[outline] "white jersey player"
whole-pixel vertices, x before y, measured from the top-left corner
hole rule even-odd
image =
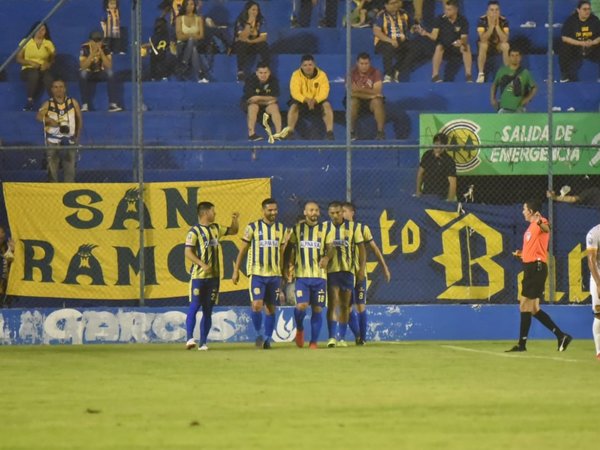
[[[593,333],[597,357],[600,361],[600,302],[599,298],[600,290],[600,224],[590,230],[586,237],[586,242],[588,266],[591,274],[590,281],[590,292],[592,299],[592,306],[594,314]]]

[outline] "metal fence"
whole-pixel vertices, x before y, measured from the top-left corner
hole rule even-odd
[[[576,24],[600,5],[567,1],[499,2],[476,1],[445,5],[437,1],[308,1],[199,1],[181,18],[176,2],[120,1],[118,17],[96,1],[60,1],[53,4],[35,0],[36,14],[24,10],[20,2],[6,2],[0,39],[16,51],[0,56],[3,97],[0,125],[2,167],[0,173],[5,189],[9,182],[46,183],[49,163],[45,141],[53,131],[36,120],[36,112],[47,98],[41,77],[31,104],[26,96],[26,47],[41,29],[37,26],[26,36],[27,27],[41,17],[54,42],[57,57],[47,72],[66,81],[67,92],[84,108],[80,138],[60,150],[76,149],[76,186],[57,188],[63,199],[68,192],[89,190],[69,205],[64,201],[54,207],[80,214],[102,212],[108,230],[121,202],[130,214],[123,219],[134,262],[122,255],[109,264],[104,283],[116,285],[124,272],[130,272],[129,284],[139,284],[134,295],[65,297],[61,304],[131,299],[134,303],[182,303],[186,292],[178,284],[172,297],[157,293],[161,274],[148,271],[148,263],[165,266],[180,253],[148,254],[158,236],[152,208],[151,183],[173,183],[182,199],[174,214],[184,214],[190,182],[236,179],[269,179],[269,193],[279,198],[281,219],[290,226],[310,198],[319,201],[325,219],[328,201],[352,200],[390,260],[395,275],[391,284],[385,285],[379,268],[372,266],[370,291],[374,302],[388,303],[513,301],[517,292],[518,266],[509,258],[527,225],[519,217],[521,204],[532,197],[547,203],[543,211],[556,226],[552,229],[550,272],[547,300],[554,302],[586,301],[587,272],[574,255],[589,228],[597,223],[600,150],[598,67],[600,47],[585,42],[600,37]],[[458,171],[456,194],[449,203],[434,196],[416,196],[419,162],[439,132],[448,138],[446,149]],[[313,56],[317,71],[327,74],[329,111],[302,110],[293,133],[281,132],[293,122],[290,81],[308,53]],[[268,100],[248,105],[249,85],[262,59],[279,82],[278,109]],[[88,244],[125,247],[124,242],[87,242],[58,227],[52,236],[70,247],[50,277],[65,287],[70,258]],[[370,56],[370,65],[380,72],[381,96],[358,96],[359,88],[370,89],[369,74],[356,74],[355,84],[346,81],[364,51]],[[236,209],[246,211],[241,224],[258,217],[260,200],[234,195],[219,206],[223,218]],[[224,302],[244,303],[246,294],[228,282],[228,267],[237,249],[227,248],[223,279]],[[82,83],[81,73],[94,66],[104,73],[110,65],[112,82]],[[91,62],[96,29],[101,35],[111,62]],[[94,192],[100,192],[104,183],[130,183],[125,190],[106,191],[110,199],[95,205]],[[185,272],[182,256],[168,272],[175,279]],[[42,283],[37,290],[18,297],[61,297],[45,293]],[[502,233],[500,249],[494,247],[495,239],[481,222]],[[33,240],[48,231],[38,229],[16,241]],[[84,273],[74,286],[93,284],[93,277]],[[191,219],[177,221],[182,240]],[[448,251],[449,240],[451,229],[460,246]],[[314,89],[323,88],[323,80],[307,77]],[[254,125],[245,112],[259,110]],[[515,114],[495,114],[498,109],[517,110]],[[446,220],[431,211],[455,214]],[[41,247],[30,247],[33,262]],[[32,198],[31,205],[54,208]],[[512,62],[508,48],[519,52]],[[346,110],[358,110],[356,121]],[[16,220],[9,208],[11,229]],[[87,258],[100,250],[87,249]],[[460,29],[464,17],[469,25]]]

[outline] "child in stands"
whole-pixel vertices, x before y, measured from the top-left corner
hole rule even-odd
[[[104,41],[112,53],[125,54],[125,48],[121,34],[120,17],[119,4],[118,0],[103,0],[103,8],[105,12],[100,22],[104,35]]]

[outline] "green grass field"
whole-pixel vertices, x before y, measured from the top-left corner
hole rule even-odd
[[[249,344],[212,344],[209,352],[185,351],[180,345],[17,346],[0,348],[0,449],[346,449],[355,448],[384,449],[597,449],[600,432],[598,425],[600,364],[594,357],[592,341],[575,341],[566,353],[557,353],[554,341],[530,341],[527,354],[504,354],[512,342],[447,342],[370,343],[364,347],[340,349],[299,350],[291,344],[279,344],[271,351],[256,350]]]

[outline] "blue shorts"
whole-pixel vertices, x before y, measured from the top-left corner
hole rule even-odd
[[[366,304],[367,298],[367,282],[366,278],[361,281],[357,281],[354,289],[352,297],[351,304]]]
[[[335,272],[330,274],[329,272],[327,281],[329,287],[338,287],[342,290],[351,292],[354,290],[355,282],[354,274],[351,272]]]
[[[218,298],[220,281],[219,278],[211,278],[207,279],[191,279],[189,286],[189,303],[197,303],[201,305],[213,305],[218,304]]]
[[[325,305],[327,284],[326,280],[321,278],[297,278],[295,286],[296,303],[305,303],[310,302],[310,306],[318,306],[322,307]]]
[[[257,301],[263,301],[267,304],[273,305],[278,303],[279,292],[281,285],[281,277],[277,276],[268,277],[255,275],[250,276],[249,288],[250,298],[252,302]]]

